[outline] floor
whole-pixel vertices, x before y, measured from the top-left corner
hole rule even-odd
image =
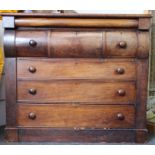
[[[35,142],[7,142],[4,137],[4,127],[0,127],[0,145],[53,145],[62,144],[64,145],[69,143],[60,143],[46,142],[42,143],[44,142],[39,143]],[[155,134],[150,134],[148,138],[147,142],[143,143],[146,145],[155,145]],[[110,143],[111,144],[119,145],[119,144],[123,145],[122,144],[128,145],[132,144],[130,145],[134,145],[136,143]],[[71,143],[71,145],[80,145],[82,144],[83,146],[83,143],[77,143]],[[85,144],[87,145],[91,143],[84,143]],[[105,143],[105,144],[109,144],[109,143]]]

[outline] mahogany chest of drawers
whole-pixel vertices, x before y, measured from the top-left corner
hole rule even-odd
[[[147,134],[145,112],[147,94],[148,62],[150,46],[150,15],[122,15],[66,14],[24,14],[3,14],[3,25],[5,29],[4,38],[4,50],[6,58],[5,66],[6,78],[6,101],[7,99],[6,112],[7,121],[6,128],[6,137],[8,141],[43,141],[66,142],[144,142]]]

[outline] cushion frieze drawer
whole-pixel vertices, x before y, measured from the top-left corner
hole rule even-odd
[[[121,30],[117,31],[103,30],[80,30],[76,29],[71,31],[67,30],[26,30],[28,31],[22,30],[18,30],[13,33],[10,31],[6,31],[4,42],[5,46],[4,47],[6,52],[5,53],[7,57],[13,56],[24,57],[43,57],[64,58],[92,58],[121,57],[128,58],[130,57],[147,58],[148,56],[150,44],[149,46],[149,33],[146,31],[142,32],[131,30]],[[12,45],[10,42],[10,38],[15,38],[12,41]],[[15,51],[10,50],[11,47]],[[6,48],[9,46],[10,48]]]
[[[18,81],[18,86],[17,91],[18,97],[18,101],[24,101],[45,102],[74,102],[78,102],[101,103],[115,103],[113,104],[122,103],[130,103],[135,102],[136,92],[136,87],[134,82],[117,82],[119,83],[111,82],[107,82],[92,80],[53,80],[49,81]]]
[[[133,60],[123,59],[83,59],[85,60],[79,59],[47,59],[41,58],[43,59],[37,58],[18,58],[17,61],[17,75],[18,79],[27,79],[27,78],[36,80],[37,79],[96,79],[117,80],[125,80],[123,81],[132,80],[136,80],[136,62]]]
[[[133,128],[134,126],[134,119],[135,111],[134,106],[112,106],[102,105],[98,106],[92,105],[80,105],[82,106],[74,105],[76,106],[70,105],[42,105],[44,104],[38,105],[20,104],[18,110],[18,126],[31,127],[59,127],[80,128]]]

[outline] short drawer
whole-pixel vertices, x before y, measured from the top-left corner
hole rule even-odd
[[[30,58],[18,58],[17,61],[17,75],[18,79],[41,79],[97,79],[118,80],[125,80],[123,81],[132,80],[136,80],[136,63],[134,60],[128,59],[76,59],[62,59]]]
[[[136,87],[134,82],[105,82],[98,80],[99,81],[93,80],[63,80],[37,81],[30,80],[26,81],[18,81],[18,85],[17,90],[18,98],[17,96],[18,101],[23,101],[38,102],[42,103],[43,102],[59,102],[57,103],[65,102],[63,103],[70,102],[78,102],[93,103],[91,104],[98,103],[100,104],[105,103],[115,103],[113,104],[120,103],[125,103],[127,104],[135,102],[136,90],[135,86]]]
[[[88,128],[133,128],[135,123],[135,111],[134,106],[116,105],[115,106],[111,105],[102,105],[98,106],[94,105],[50,105],[44,104],[38,105],[20,104],[18,108],[18,116],[17,123],[18,121],[18,126],[29,127],[55,127],[72,128],[76,129],[81,128],[81,129]]]
[[[18,57],[42,57],[65,58],[97,58],[116,57],[120,57],[124,58],[133,57],[144,58],[148,57],[149,49],[150,45],[149,44],[149,32],[142,32],[131,30],[119,30],[115,31],[109,30],[88,30],[82,29],[68,30],[61,29],[57,30],[18,30],[14,33],[6,31],[5,39],[4,44],[5,42],[5,52],[7,57],[13,56]],[[15,38],[15,40],[12,40],[12,44],[9,44],[11,38]],[[12,51],[9,49],[15,49]]]

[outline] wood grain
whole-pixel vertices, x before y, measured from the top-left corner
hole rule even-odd
[[[15,19],[15,26],[20,27],[25,27],[23,26],[30,27],[50,27],[48,26],[53,27],[93,27],[102,28],[106,27],[121,28],[121,27],[128,28],[137,28],[138,26],[138,21],[135,19],[99,19],[93,18],[89,19],[85,18],[87,19],[69,18],[33,18],[29,17],[31,18],[21,18]]]
[[[149,51],[149,32],[141,32],[133,30],[106,30],[108,31],[95,29],[96,30],[79,29],[69,30],[65,29],[57,30],[40,30],[32,29],[30,30],[19,30],[15,31],[13,37],[17,36],[14,42],[13,38],[10,43],[10,39],[12,32],[8,30],[5,37],[4,44],[8,44],[5,49],[6,53],[6,58],[11,56],[16,57],[43,57],[64,58],[119,58],[132,58],[136,57],[141,58],[147,58]],[[31,46],[30,43],[32,41],[36,42],[36,46]],[[120,45],[123,41],[126,44],[125,47],[121,47]],[[15,48],[16,52],[11,52],[11,48]],[[15,42],[15,47],[14,45]]]
[[[144,60],[146,59],[142,60],[137,60],[138,67],[137,70],[137,78],[138,76],[137,82],[137,86],[136,109],[136,128],[138,129],[142,129],[142,131],[137,132],[136,137],[136,141],[139,142],[143,143],[146,139],[147,134],[146,123],[146,111],[147,97],[148,81],[148,60]],[[143,131],[144,130],[146,131]]]
[[[136,80],[136,65],[134,60],[123,59],[125,60],[119,59],[115,60],[111,59],[65,59],[60,59],[30,58],[18,58],[17,61],[17,78],[20,79],[34,79],[32,80],[42,79],[46,80],[51,79],[97,79],[118,80],[125,80],[123,81],[132,80]],[[121,74],[117,73],[117,69],[118,69],[120,68],[124,69],[124,73]],[[37,70],[33,73],[29,71],[30,66],[36,69]]]
[[[24,104],[20,104],[18,108],[18,126],[29,127],[59,127],[80,128],[130,128],[134,127],[134,115],[135,111],[134,106],[118,106],[102,105],[104,106],[84,105],[81,106],[77,105],[47,105],[41,104],[43,105]],[[28,116],[30,112],[32,112],[36,114],[36,119],[32,120]],[[118,120],[117,115],[118,113],[122,113],[125,117],[124,120]]]
[[[6,123],[8,127],[16,127],[16,120],[17,116],[16,115],[17,104],[16,103],[17,98],[16,79],[16,58],[8,58],[6,59],[5,60],[5,79],[6,83],[5,81],[6,91]]]
[[[45,31],[32,31],[28,30],[30,31],[16,31],[16,40],[15,40],[17,56],[26,56],[24,57],[31,56],[46,56],[47,54],[47,39],[48,41],[47,33],[49,32]],[[29,42],[31,41],[29,40],[33,40],[37,42],[37,43],[36,47],[34,47],[30,46]]]
[[[112,57],[135,57],[136,51],[138,46],[137,41],[137,36],[135,32],[131,32],[117,31],[110,31],[112,32],[107,32],[106,35],[106,44],[107,56]],[[119,44],[121,41],[126,42],[126,47],[124,48],[119,47]]]
[[[83,143],[97,143],[102,144],[116,142],[135,142],[135,131],[137,130],[129,129],[94,129],[76,130],[68,128],[36,128],[32,127],[34,128],[19,128],[19,141],[23,142],[50,142],[57,142],[60,144],[66,142],[68,145],[68,142]]]
[[[116,103],[114,104],[121,102],[131,103],[135,101],[136,92],[135,88],[135,84],[132,82],[126,82],[111,83],[98,81],[94,80],[95,81],[89,80],[84,81],[82,80],[53,80],[51,81],[18,81],[18,101],[26,101],[28,100],[38,102],[87,102],[94,103],[92,102],[108,103]],[[121,89],[125,90],[126,94],[123,96],[118,95],[118,90],[119,90]],[[31,88],[36,90],[37,93],[34,95],[30,94],[29,91]]]

